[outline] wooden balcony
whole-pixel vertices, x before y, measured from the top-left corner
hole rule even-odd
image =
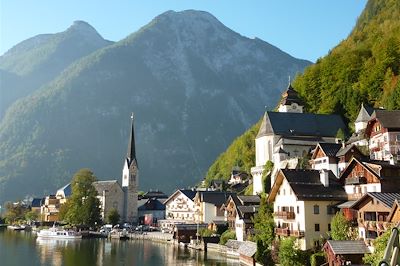
[[[299,237],[304,237],[304,231],[295,230],[291,230],[287,228],[275,228],[275,234],[279,236],[288,236]]]
[[[362,184],[366,184],[367,182],[366,178],[364,176],[360,176],[358,177],[350,177],[346,178],[345,183],[347,185],[353,185]]]
[[[278,212],[275,212],[274,215],[278,218],[291,220],[295,219],[295,213],[292,211],[282,211]]]

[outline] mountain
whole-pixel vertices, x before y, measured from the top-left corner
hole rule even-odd
[[[294,82],[294,88],[298,90],[304,101],[308,112],[323,113],[339,113],[350,122],[354,122],[359,111],[361,103],[368,103],[377,107],[381,106],[390,109],[400,109],[400,83],[399,79],[400,63],[400,2],[396,0],[369,0],[366,6],[349,36],[329,52],[329,54],[321,58],[314,64],[307,67],[303,74],[298,75]],[[254,145],[245,145],[250,139],[254,139],[259,126],[256,124],[240,136],[216,159],[207,172],[207,181],[215,178],[219,179],[223,177],[228,178],[228,171],[238,163],[248,172],[249,158],[255,158]],[[241,152],[235,152],[239,146]]]
[[[287,82],[287,77],[302,71],[310,62],[294,58],[275,47],[259,39],[250,39],[242,36],[226,27],[209,13],[190,10],[179,12],[170,11],[160,15],[138,31],[120,41],[102,48],[72,64],[55,79],[31,95],[18,101],[10,107],[0,126],[0,201],[29,194],[53,193],[57,187],[69,182],[73,173],[83,167],[91,168],[100,179],[119,179],[127,146],[131,111],[135,113],[136,145],[139,169],[139,185],[141,189],[158,188],[168,193],[177,188],[195,184],[203,177],[208,165],[241,132],[257,121],[265,106],[276,102]]]
[[[81,21],[75,21],[72,26],[63,32],[54,34],[44,34],[35,36],[16,45],[0,57],[0,120],[4,115],[5,110],[15,101],[30,94],[46,83],[52,80],[64,70],[69,65],[73,62],[93,52],[98,49],[113,43],[103,39],[92,26],[85,22]]]
[[[306,107],[310,112],[331,113],[341,113],[350,121],[354,121],[357,115],[362,102],[367,103],[375,107],[383,107],[391,109],[400,109],[400,84],[399,80],[400,62],[400,0],[369,0],[350,35],[338,45],[330,51],[328,55],[318,60],[314,65],[309,67],[295,80],[294,85],[306,102]]]

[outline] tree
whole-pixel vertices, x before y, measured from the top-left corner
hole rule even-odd
[[[118,223],[120,219],[120,216],[118,212],[114,207],[113,210],[112,208],[108,214],[107,220],[109,224],[110,224],[114,225]]]
[[[331,233],[330,233],[333,240],[349,240],[350,238],[350,233],[351,227],[349,221],[348,222],[342,212],[337,212],[331,221]]]
[[[272,205],[267,202],[265,194],[261,194],[261,200],[259,210],[253,219],[255,231],[255,236],[254,238],[257,244],[256,260],[261,263],[267,265],[272,262],[271,251],[272,244],[275,237],[274,227],[275,227],[273,216],[273,209]]]
[[[229,229],[222,233],[222,234],[220,238],[219,244],[224,245],[225,245],[228,240],[231,239],[236,239],[236,235],[235,231],[231,230],[230,231]]]
[[[63,218],[68,222],[72,224],[79,225],[84,225],[93,226],[100,221],[100,203],[97,197],[97,192],[93,185],[96,180],[96,178],[93,173],[88,169],[80,169],[74,176],[71,183],[72,189],[72,194],[66,206],[67,210]]]
[[[386,232],[374,240],[373,244],[374,248],[374,252],[370,254],[366,254],[363,258],[364,263],[372,265],[378,265],[379,262],[383,259],[384,253],[386,247],[391,234],[392,230],[387,230]]]
[[[289,238],[285,238],[281,240],[280,244],[279,253],[279,261],[282,266],[302,266],[307,264],[306,259],[306,253],[296,248],[295,239],[296,238],[290,237]]]
[[[25,215],[25,219],[28,221],[36,221],[39,215],[38,214],[36,211],[30,210],[32,211],[27,212]]]

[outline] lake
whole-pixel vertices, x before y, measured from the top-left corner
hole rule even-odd
[[[198,251],[179,248],[171,244],[153,242],[148,240],[129,240],[125,241],[101,239],[63,240],[41,240],[29,232],[16,232],[5,229],[0,229],[0,266],[12,266],[25,265],[34,266],[39,265],[50,266],[86,266],[95,265],[102,266],[115,265],[150,266],[173,265],[194,265],[198,266],[202,265],[223,266],[240,266],[238,261],[225,258],[215,253],[205,253]]]

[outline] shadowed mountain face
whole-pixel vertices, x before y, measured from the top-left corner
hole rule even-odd
[[[63,32],[54,34],[44,34],[35,36],[16,45],[0,57],[0,121],[4,114],[5,110],[15,101],[30,94],[46,83],[53,79],[58,75],[69,65],[76,60],[112,43],[112,42],[103,39],[94,28],[85,22],[79,21],[75,21],[73,25]]]
[[[22,99],[10,107],[0,126],[0,201],[32,194],[50,193],[71,179],[72,174],[80,168],[91,168],[100,179],[120,179],[123,162],[127,147],[131,112],[135,112],[136,146],[140,175],[139,182],[141,189],[156,188],[169,192],[178,187],[186,187],[199,181],[212,161],[231,141],[259,118],[266,105],[273,106],[286,86],[288,76],[303,70],[310,62],[296,59],[260,39],[248,39],[230,30],[208,13],[198,11],[168,12],[157,17],[139,31],[116,43],[96,51],[71,65],[56,78],[30,96]]]

